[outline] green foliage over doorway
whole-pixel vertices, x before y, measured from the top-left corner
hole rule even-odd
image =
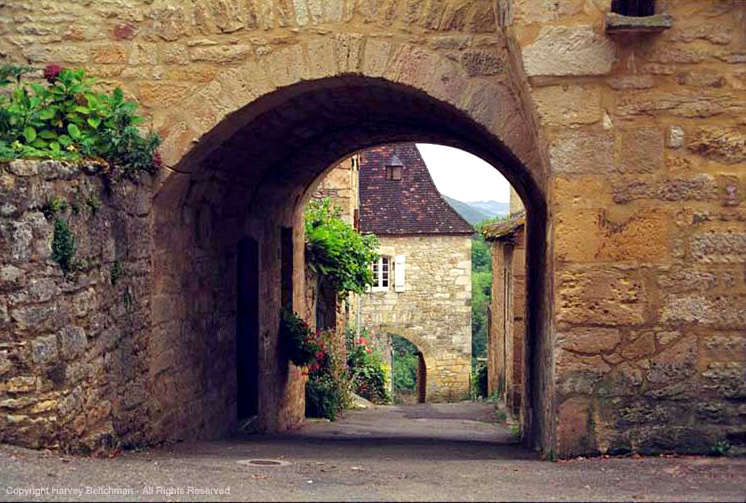
[[[482,236],[481,229],[486,225],[502,219],[500,216],[480,222],[475,226],[476,232],[472,238],[472,357],[475,363],[477,358],[483,358],[487,356],[488,320],[487,312],[491,302],[491,284],[492,280],[491,265],[491,253],[489,245]]]
[[[330,197],[320,200],[312,200],[305,209],[306,259],[310,268],[323,277],[334,287],[343,300],[349,292],[364,293],[366,286],[374,284],[370,264],[378,258],[377,251],[378,241],[375,235],[361,235],[355,229],[340,218],[341,208],[333,206]]]

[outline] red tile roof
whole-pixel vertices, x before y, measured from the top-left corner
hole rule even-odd
[[[415,234],[472,234],[475,230],[440,195],[418,150],[414,143],[401,143],[381,146],[367,150],[360,154],[360,232],[380,235]],[[386,166],[402,164],[402,181],[386,180]]]

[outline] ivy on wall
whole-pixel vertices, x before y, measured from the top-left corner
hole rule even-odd
[[[364,293],[366,286],[374,284],[370,265],[379,258],[376,250],[378,246],[378,239],[373,235],[361,235],[355,229],[340,218],[341,208],[333,206],[329,198],[310,201],[305,210],[306,256],[308,266],[332,285],[343,299],[349,292]]]

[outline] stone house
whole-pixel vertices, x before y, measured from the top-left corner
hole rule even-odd
[[[362,325],[379,335],[394,334],[404,337],[417,346],[421,355],[418,384],[419,401],[458,400],[469,396],[469,381],[471,366],[471,238],[474,230],[440,195],[415,144],[404,143],[381,146],[360,153],[360,232],[377,234],[380,243],[378,264],[373,264],[374,286],[360,298],[360,318]]]

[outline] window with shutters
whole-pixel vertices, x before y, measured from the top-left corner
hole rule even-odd
[[[391,269],[391,258],[387,256],[381,256],[378,260],[372,264],[373,278],[374,282],[372,287],[372,291],[385,291],[389,290]]]
[[[405,259],[404,255],[396,255],[394,261],[394,288],[396,292],[403,292],[405,289]]]

